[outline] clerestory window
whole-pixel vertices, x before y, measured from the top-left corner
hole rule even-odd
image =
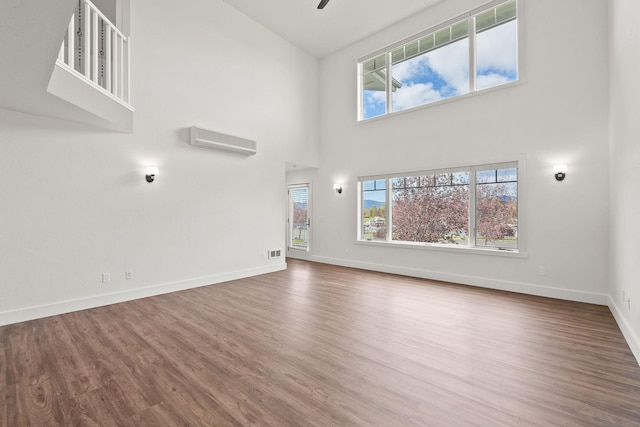
[[[517,0],[499,0],[451,20],[444,24],[427,30],[414,37],[362,58],[358,61],[359,85],[359,121],[467,94],[518,80],[518,13]]]

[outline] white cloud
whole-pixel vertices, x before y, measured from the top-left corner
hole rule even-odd
[[[453,93],[460,94],[468,92],[468,40],[463,40],[400,63],[393,66],[393,78],[401,82],[404,85],[393,94],[393,112],[408,108],[436,101],[448,97]],[[433,82],[424,82],[426,74],[434,74],[445,83],[443,87],[436,89]]]
[[[374,114],[372,113],[380,108],[384,110],[384,106],[386,101],[386,96],[385,92],[379,91],[366,91],[364,95],[364,117],[370,117],[370,114]]]
[[[469,57],[469,47],[468,40],[464,39],[428,53],[430,67],[447,83],[447,85],[456,90],[458,94],[468,93]]]
[[[416,57],[397,64],[393,65],[393,78],[403,83],[410,83],[414,81],[414,78],[423,74],[428,70],[429,62],[426,54]]]
[[[426,84],[422,83],[411,84],[402,88],[393,94],[393,111],[398,111],[436,101],[442,99],[442,96],[440,92],[434,89],[431,83]]]
[[[495,73],[489,73],[491,74],[479,75],[477,78],[476,86],[477,84],[477,89],[483,89],[503,84],[507,83],[511,80],[507,76]]]
[[[479,70],[485,70],[490,69],[503,71],[509,73],[515,73],[517,69],[517,21],[512,21],[483,32],[477,35],[477,65]]]
[[[367,91],[366,94],[366,102],[369,104],[375,105],[380,103],[384,103],[386,98],[386,95],[384,91]]]
[[[403,86],[393,93],[393,112],[432,102],[452,96],[468,93],[469,89],[469,40],[464,39],[400,63],[393,66],[393,78],[401,82]],[[477,80],[478,90],[510,82],[508,75],[517,73],[517,22],[513,21],[480,33],[477,37],[477,57],[479,73]],[[384,93],[372,93],[367,95],[364,108],[384,105],[385,99]],[[437,81],[425,82],[427,74],[435,74],[443,83],[442,87],[437,87],[442,83]]]

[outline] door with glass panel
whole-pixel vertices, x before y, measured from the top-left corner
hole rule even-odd
[[[309,251],[310,229],[310,188],[309,184],[302,184],[289,186],[288,191],[288,247],[294,250]]]

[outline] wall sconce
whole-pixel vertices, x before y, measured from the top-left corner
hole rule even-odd
[[[337,184],[336,182],[333,187],[335,191],[337,194],[341,194],[343,189],[342,188],[341,184]]]
[[[147,167],[146,170],[146,181],[150,183],[154,181],[156,173],[157,175],[158,173],[158,167]]]
[[[565,179],[567,170],[567,165],[565,164],[555,164],[553,168],[553,172],[556,180],[558,181],[562,181]]]

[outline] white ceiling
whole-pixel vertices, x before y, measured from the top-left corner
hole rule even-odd
[[[368,36],[409,17],[443,0],[331,0],[323,10],[316,9],[320,0],[223,0],[228,4],[292,43],[318,58],[322,58]]]

